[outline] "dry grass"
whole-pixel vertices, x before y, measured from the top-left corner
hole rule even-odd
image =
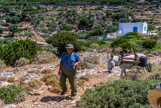
[[[44,52],[40,52],[34,59],[35,63],[47,63],[54,62],[58,61],[58,58],[56,57],[57,56],[52,53],[52,52],[42,51]]]
[[[53,74],[47,74],[45,75],[40,79],[45,82],[47,81],[47,79],[52,78],[59,79],[59,77],[57,75]]]
[[[7,81],[7,77],[1,76],[0,79],[0,81]]]
[[[29,81],[27,85],[29,87],[26,89],[30,90],[34,89],[38,89],[42,86],[42,82],[38,80],[31,80],[33,81]]]
[[[78,68],[84,69],[88,68],[86,69],[91,69],[95,68],[95,65],[91,63],[85,62],[83,60],[82,64],[81,62],[79,66],[78,64]]]
[[[141,76],[139,76],[139,79],[152,79],[161,80],[161,64],[157,65],[153,67],[152,68],[152,72],[145,74]]]
[[[57,85],[52,86],[52,88],[47,89],[52,93],[60,93],[62,90],[59,84],[55,84]]]
[[[93,49],[96,49],[100,46],[96,43],[93,43],[90,47]]]
[[[19,67],[15,67],[13,70],[14,75],[15,74],[19,71],[20,71],[20,68]]]
[[[89,81],[90,77],[91,79],[91,75],[87,74],[83,76],[81,76],[78,80],[77,86],[78,85],[80,87],[81,87],[85,86],[86,82]]]
[[[26,58],[23,57],[21,58],[15,62],[14,66],[19,67],[29,64],[29,60]]]
[[[87,81],[89,81],[89,80],[91,77],[91,75],[87,74],[85,75],[80,77],[80,79]]]
[[[40,75],[42,73],[38,70],[30,70],[27,75],[29,75],[29,73]]]
[[[14,77],[10,77],[6,80],[10,83],[14,83],[15,82],[15,78]]]
[[[0,68],[1,70],[5,68],[6,66],[6,65],[1,59],[0,62]]]
[[[99,56],[87,56],[89,57],[85,57],[83,61],[86,62],[94,64],[99,64],[100,62]]]
[[[113,53],[115,55],[120,55],[120,51],[122,51],[122,49],[123,48],[119,47],[115,49]]]
[[[152,54],[156,56],[161,56],[161,50],[154,50],[156,51],[152,51],[151,55]]]
[[[59,84],[60,83],[59,80],[58,76],[54,74],[46,74],[48,75],[44,75],[44,78],[43,76],[42,81],[44,81],[47,86],[51,86],[53,88],[47,89],[51,92],[58,93],[60,93],[62,90]]]
[[[27,78],[26,76],[23,76],[19,78],[20,81],[24,81],[28,79]]]
[[[77,84],[79,87],[83,87],[85,85],[86,81],[81,79],[79,79]]]
[[[41,73],[44,74],[50,74],[54,72],[53,70],[49,69],[44,69],[44,71],[43,69]]]

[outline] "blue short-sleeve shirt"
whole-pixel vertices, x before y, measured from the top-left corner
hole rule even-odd
[[[62,70],[72,71],[77,69],[76,68],[74,65],[76,62],[81,61],[82,61],[78,55],[76,53],[72,52],[72,53],[69,57],[67,53],[68,52],[64,52],[61,57],[61,58],[60,64],[62,64]]]

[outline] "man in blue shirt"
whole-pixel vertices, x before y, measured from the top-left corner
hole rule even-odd
[[[77,92],[76,85],[76,68],[82,61],[78,55],[76,53],[72,52],[74,47],[73,46],[72,44],[67,44],[66,48],[67,52],[64,52],[62,55],[59,67],[58,75],[60,75],[60,85],[63,91],[62,91],[61,95],[64,95],[67,89],[66,84],[66,79],[67,77],[71,86],[71,96],[75,96]]]

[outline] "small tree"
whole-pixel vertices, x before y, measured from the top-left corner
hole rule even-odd
[[[118,27],[115,25],[111,25],[107,27],[106,32],[106,33],[110,33],[114,32],[118,30]]]
[[[79,42],[77,40],[78,35],[74,33],[70,32],[62,32],[55,34],[47,39],[47,41],[48,43],[53,45],[53,46],[58,48],[58,51],[61,55],[63,52],[67,52],[66,51],[65,47],[67,43],[68,45],[69,43],[74,45],[74,51],[78,51],[79,49]]]
[[[0,27],[0,34],[2,34],[4,30],[4,29]]]
[[[67,25],[68,24],[62,24],[59,26],[61,30],[70,31],[72,30],[72,27]]]
[[[29,32],[24,32],[24,35],[28,37],[32,37],[34,34],[35,33]]]
[[[148,27],[148,31],[151,31],[155,30],[155,26],[151,24],[149,24]]]
[[[145,48],[151,49],[155,46],[157,42],[154,40],[145,40],[144,42],[143,40],[142,46]]]
[[[12,35],[14,35],[14,34],[18,29],[18,28],[17,24],[12,24],[14,25],[10,25],[8,28],[11,33],[12,31]]]

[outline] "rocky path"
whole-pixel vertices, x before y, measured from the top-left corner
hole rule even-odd
[[[116,67],[114,68],[112,73],[108,73],[107,70],[107,65],[105,62],[105,60],[104,60],[99,64],[97,65],[95,69],[78,70],[78,76],[79,77],[85,73],[90,75],[91,76],[89,80],[85,82],[81,86],[79,79],[80,78],[77,78],[77,81],[78,93],[75,100],[71,100],[70,95],[70,91],[69,87],[67,92],[64,96],[58,95],[60,94],[51,93],[48,91],[49,87],[44,85],[39,89],[35,90],[29,94],[26,98],[26,100],[17,104],[7,104],[9,105],[4,104],[1,100],[0,107],[1,108],[76,108],[76,101],[80,99],[82,94],[88,89],[90,88],[94,88],[93,89],[98,86],[108,82],[111,80],[116,80],[120,79],[120,73],[121,71],[119,67]],[[9,77],[10,76],[12,76],[21,77],[21,76],[26,74],[27,72],[28,78],[28,79],[32,80],[33,79],[40,79],[41,75],[40,76],[34,73],[36,71],[40,72],[44,69],[50,69],[54,71],[54,74],[57,74],[58,68],[58,63],[53,63],[49,64],[35,64],[29,65],[19,68],[8,68],[8,69],[1,72],[0,75],[1,76],[5,75]],[[154,64],[161,62],[161,57],[151,57],[148,61]],[[6,85],[9,83],[0,82],[0,86]]]

